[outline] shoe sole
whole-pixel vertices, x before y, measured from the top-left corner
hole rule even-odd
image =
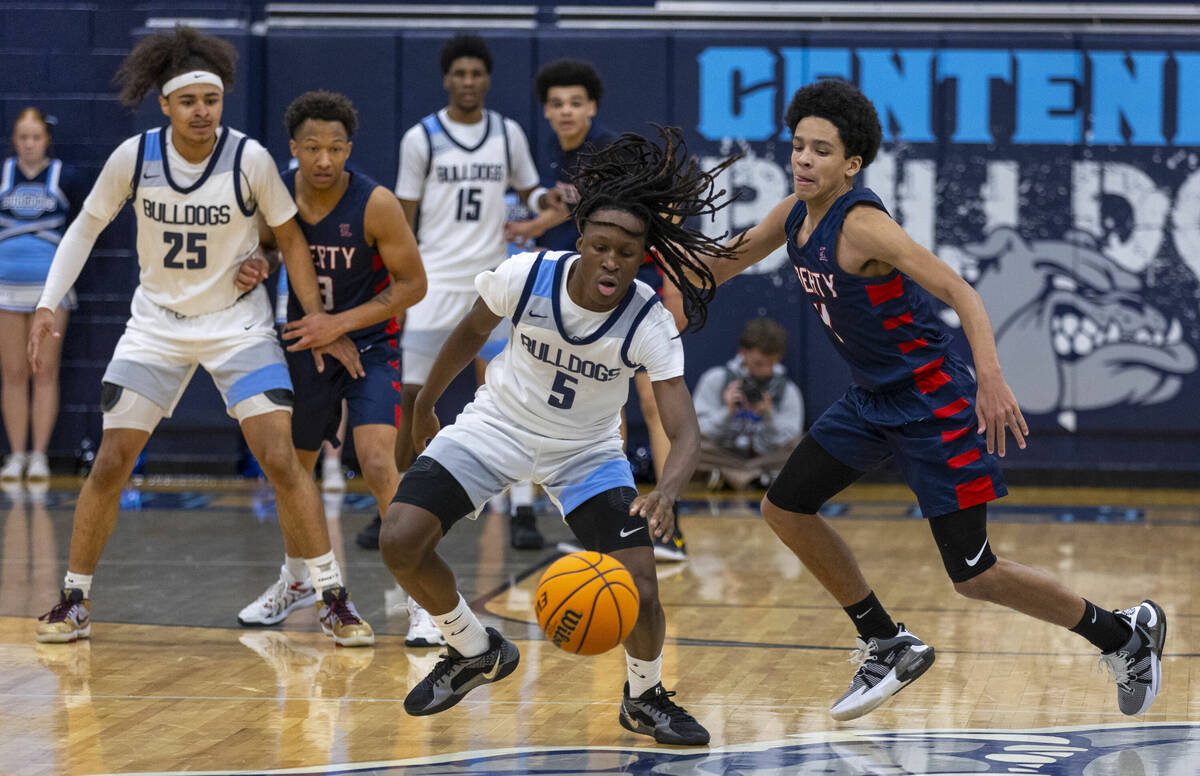
[[[374,634],[351,637],[338,637],[332,630],[322,625],[322,629],[325,634],[331,637],[337,646],[350,647],[373,646],[375,641]]]
[[[936,658],[934,647],[926,645],[919,653],[915,646],[905,656],[903,665],[889,674],[871,690],[881,690],[863,703],[838,710],[836,705],[830,709],[831,716],[838,721],[848,721],[868,714],[920,677],[932,666]],[[915,652],[915,660],[907,660]],[[861,695],[856,699],[863,700],[867,696]]]
[[[657,728],[646,726],[629,718],[623,707],[619,714],[619,721],[622,727],[631,732],[652,737],[658,743],[670,745],[691,746],[703,746],[709,744],[710,738],[707,734],[702,741],[698,740],[691,741],[676,737],[660,736]]]
[[[416,710],[410,709],[406,699],[404,707],[406,712],[411,716],[428,716],[447,710],[458,704],[471,690],[484,685],[498,682],[511,674],[518,667],[520,660],[520,655],[515,646],[512,645],[515,652],[513,660],[510,664],[500,666],[496,676],[490,679],[485,678],[481,673],[461,690],[447,698],[439,705]]]
[[[301,598],[274,617],[256,621],[252,620],[243,619],[240,613],[237,618],[238,623],[245,627],[268,627],[279,623],[286,619],[293,610],[314,605],[316,601],[316,595],[315,590],[311,595]]]
[[[69,634],[63,633],[38,633],[35,640],[40,643],[71,643],[83,639],[88,639],[90,636],[90,622],[85,628],[77,629]]]
[[[444,646],[445,642],[444,639],[439,641],[430,639],[425,637],[406,637],[404,646],[418,648],[426,648]]]

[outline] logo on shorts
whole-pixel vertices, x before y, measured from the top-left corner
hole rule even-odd
[[[339,226],[339,236],[343,238],[348,238],[352,237],[351,229],[349,223],[340,223]]]

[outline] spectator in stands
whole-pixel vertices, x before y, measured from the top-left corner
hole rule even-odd
[[[54,121],[37,108],[27,107],[18,114],[11,137],[15,155],[4,160],[0,180],[0,370],[2,374],[2,413],[11,451],[0,470],[0,481],[15,482],[26,476],[32,482],[45,482],[49,477],[47,450],[58,412],[61,339],[53,340],[43,348],[43,368],[32,376],[26,356],[26,336],[55,251],[78,199],[71,170],[49,155]],[[76,297],[71,289],[53,311],[57,331],[64,331]],[[26,450],[32,425],[32,445]]]
[[[710,472],[709,486],[714,489],[724,481],[738,490],[756,482],[766,488],[780,470],[799,440],[804,414],[803,401],[797,385],[788,379],[781,361],[787,346],[786,332],[780,324],[770,318],[756,318],[746,323],[741,332],[736,356],[722,366],[714,367],[703,373],[693,393],[693,397],[702,434],[701,455],[697,470]]]

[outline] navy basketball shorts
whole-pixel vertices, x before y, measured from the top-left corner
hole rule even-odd
[[[356,379],[352,378],[344,366],[331,356],[324,356],[325,370],[318,374],[311,351],[287,352],[286,356],[295,394],[295,406],[293,412],[293,443],[298,450],[313,451],[319,449],[323,441],[335,441],[337,429],[340,423],[342,400],[347,400],[348,428],[376,424],[398,427],[400,416],[400,368],[398,350],[385,338],[358,344],[360,359],[366,376]]]
[[[808,433],[829,454],[851,468],[866,472],[893,460],[914,494],[926,518],[950,513],[1005,496],[1007,490],[997,456],[987,453],[985,438],[978,434],[974,405],[976,385],[967,369],[950,365],[949,358],[939,373],[949,378],[924,393],[915,385],[888,392],[876,392],[853,386],[819,417]]]

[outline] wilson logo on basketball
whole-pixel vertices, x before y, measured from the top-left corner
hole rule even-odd
[[[562,645],[572,641],[572,635],[579,624],[582,620],[583,616],[582,612],[578,612],[573,610],[566,610],[562,615],[552,637],[552,641],[557,645]]]

